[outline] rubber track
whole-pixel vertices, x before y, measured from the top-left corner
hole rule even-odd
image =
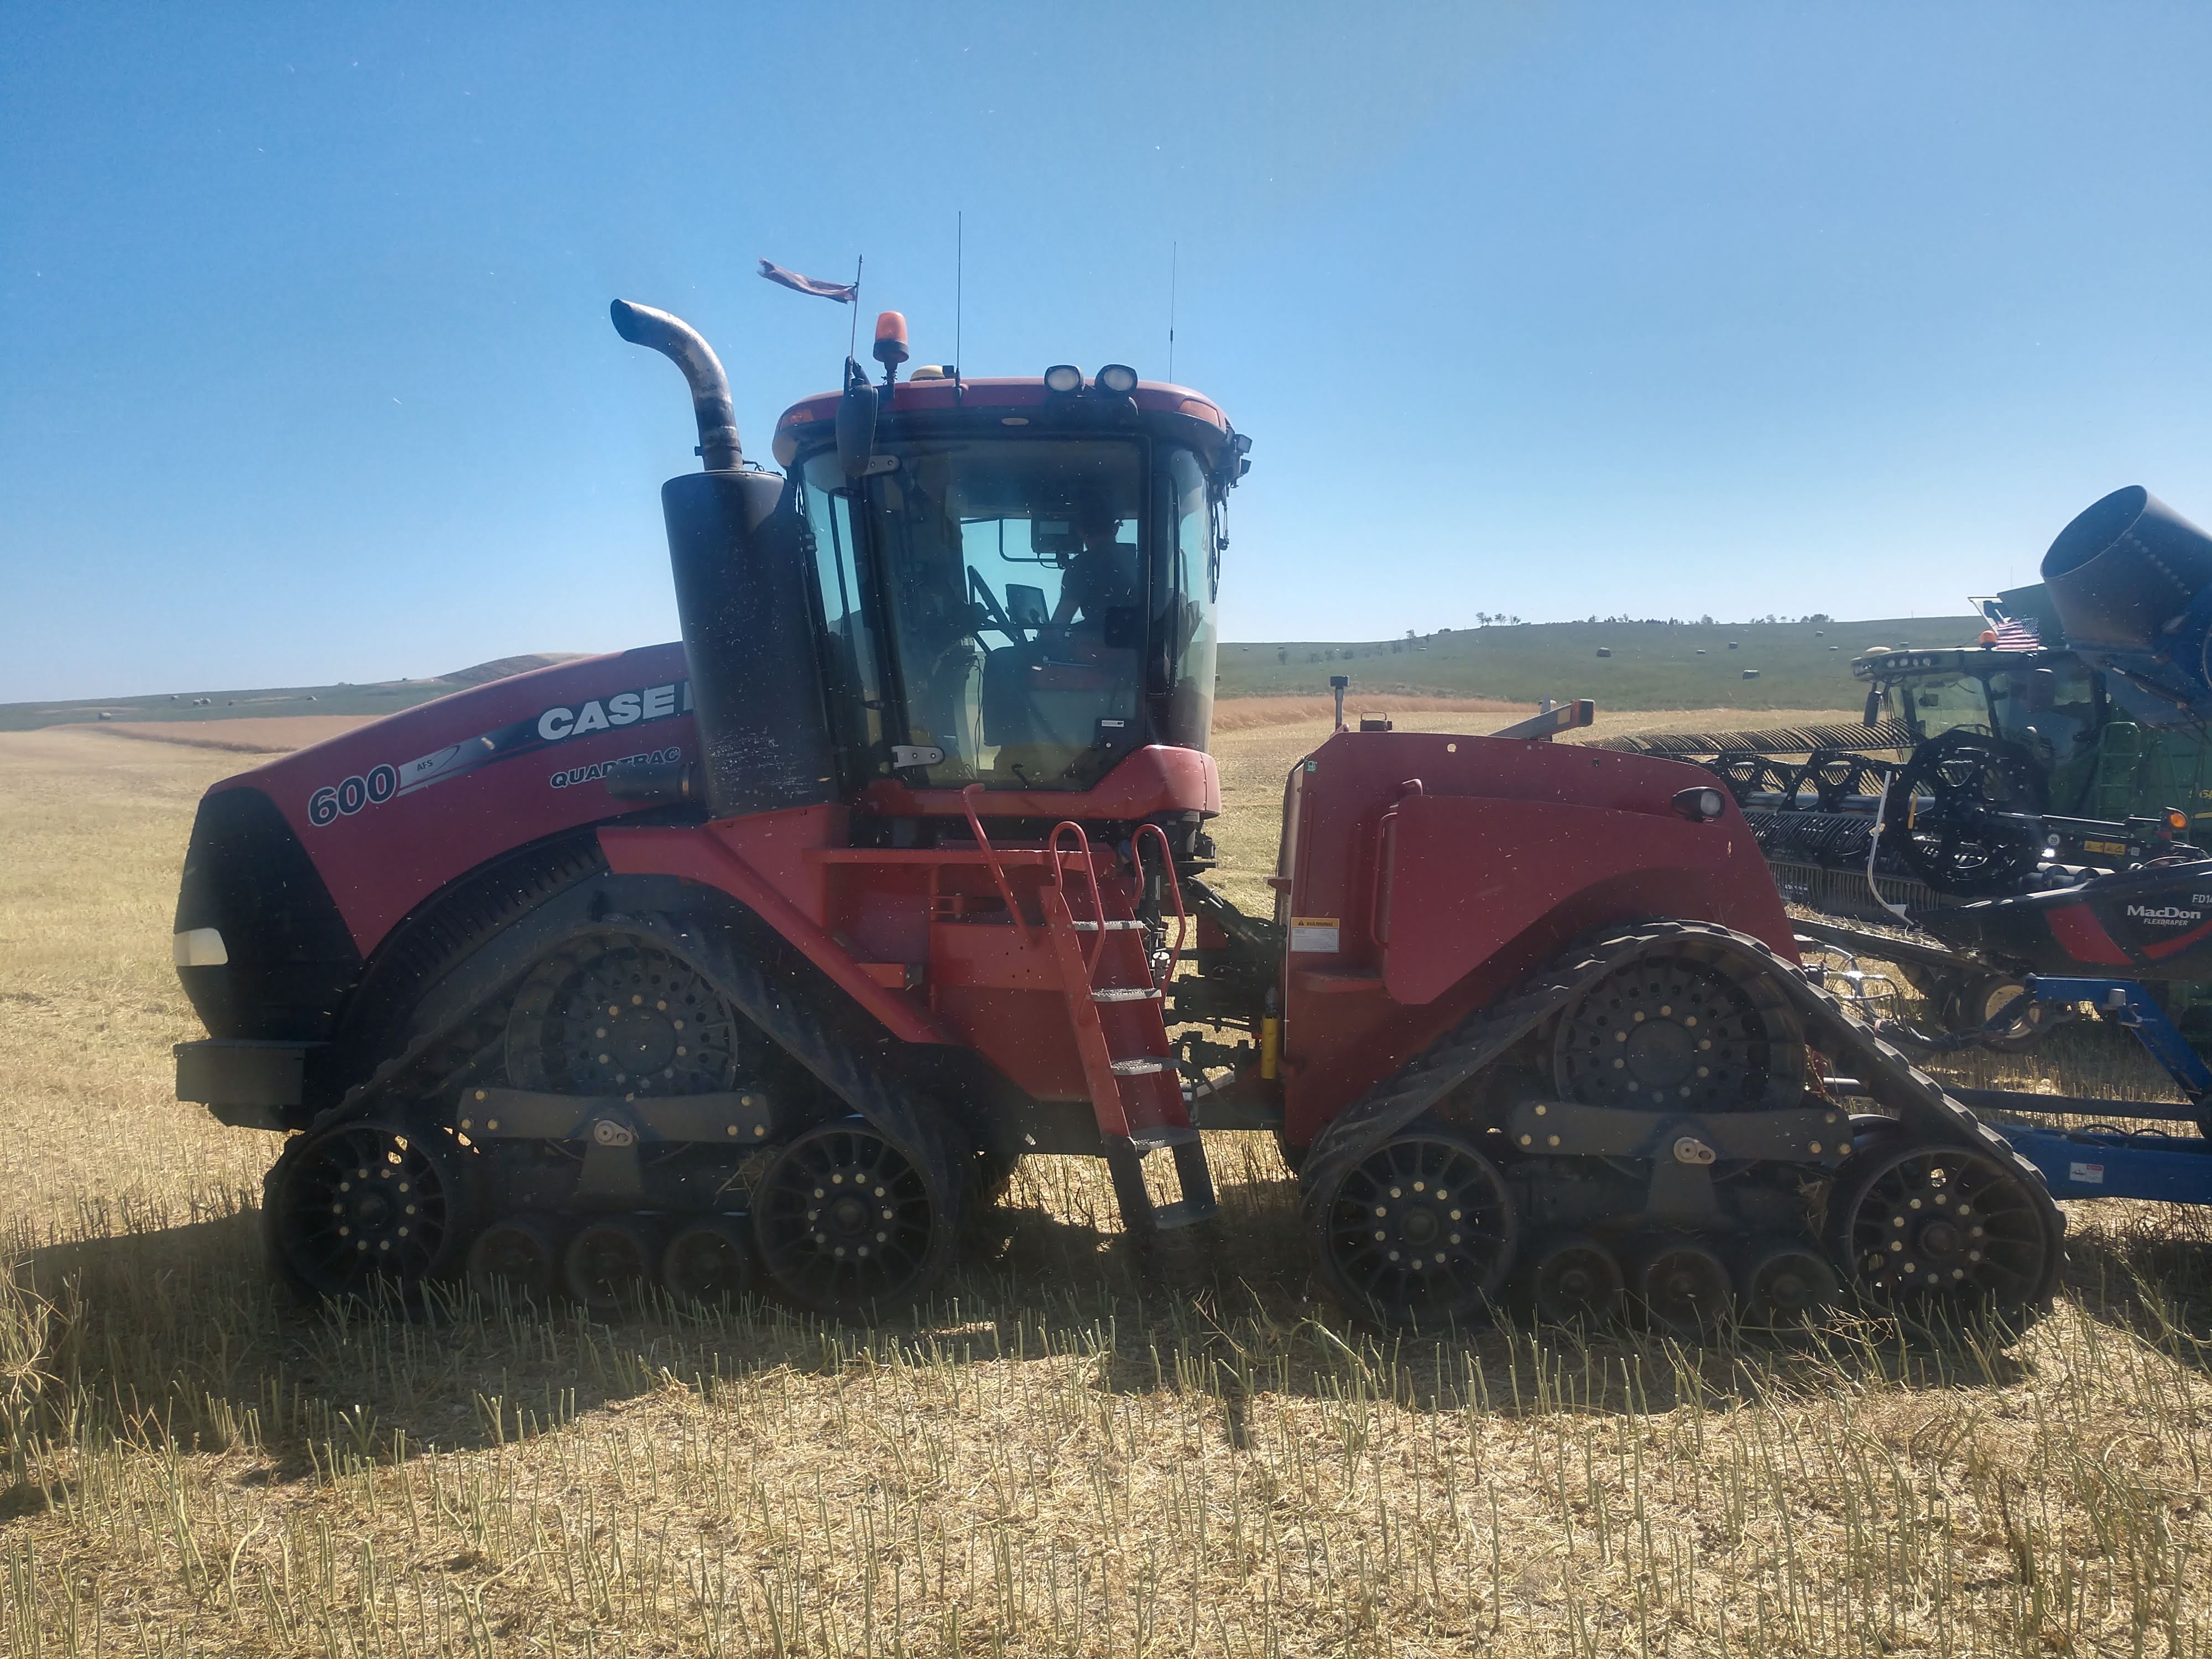
[[[957,1193],[948,1132],[828,1029],[804,997],[779,988],[735,949],[727,929],[666,915],[649,915],[596,918],[552,942],[483,1002],[418,1038],[315,1121],[314,1127],[371,1117],[394,1095],[411,1104],[434,1098],[441,1121],[452,1115],[452,1096],[490,1047],[504,1039],[507,995],[550,955],[581,944],[626,939],[647,940],[693,967],[744,1016],[806,1069],[837,1098],[884,1133],[919,1165],[941,1193]]]
[[[1653,922],[1595,944],[1573,963],[1548,969],[1504,1000],[1471,1015],[1437,1044],[1377,1085],[1323,1128],[1309,1150],[1302,1174],[1304,1213],[1316,1238],[1323,1238],[1329,1200],[1344,1177],[1401,1129],[1500,1058],[1521,1038],[1620,967],[1650,954],[1691,944],[1705,959],[1730,958],[1772,979],[1807,1024],[1808,1044],[1862,1079],[1875,1100],[1925,1142],[1971,1147],[2012,1169],[2036,1196],[2050,1239],[2048,1274],[2055,1281],[2065,1221],[2035,1167],[1863,1022],[1756,938],[1710,923]]]
[[[344,1040],[374,1039],[389,1034],[384,1022],[408,1016],[423,992],[447,969],[464,962],[514,922],[574,884],[605,872],[606,867],[594,836],[569,835],[526,849],[463,881],[457,889],[432,897],[400,922],[369,964],[345,1019]]]

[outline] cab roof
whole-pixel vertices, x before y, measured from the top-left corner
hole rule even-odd
[[[1008,426],[1051,423],[1054,413],[1066,412],[1073,422],[1093,411],[1133,408],[1139,416],[1177,417],[1197,422],[1224,436],[1235,430],[1224,412],[1206,395],[1180,385],[1140,380],[1131,393],[1121,395],[1103,392],[1087,377],[1079,391],[1060,393],[1049,391],[1041,376],[1032,378],[910,379],[896,382],[890,398],[879,406],[879,418],[963,415],[971,421],[995,410]],[[789,465],[801,442],[814,433],[833,434],[840,393],[832,390],[811,395],[788,407],[775,424],[773,448],[779,465]]]
[[[1876,647],[1856,658],[1850,665],[1853,677],[1860,681],[1890,680],[1936,674],[1989,673],[2010,668],[2037,665],[2063,653],[2045,649],[2002,648],[1989,644],[1948,647],[1892,649]]]

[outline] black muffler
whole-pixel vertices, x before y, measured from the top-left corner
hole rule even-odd
[[[623,338],[660,351],[678,365],[690,388],[704,471],[677,476],[663,484],[662,497],[675,593],[688,662],[707,805],[715,817],[726,817],[828,802],[843,794],[837,755],[824,704],[803,526],[793,488],[774,474],[744,469],[726,378],[714,353],[696,330],[668,313],[617,300],[610,309]]]

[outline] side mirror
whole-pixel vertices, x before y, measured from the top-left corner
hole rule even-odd
[[[1877,724],[1880,717],[1881,699],[1879,688],[1869,690],[1864,707],[1863,724],[1871,727]]]
[[[846,385],[838,406],[836,419],[836,443],[841,470],[849,483],[867,475],[872,455],[878,410],[878,392],[854,361],[848,359]]]
[[[1228,489],[1234,487],[1250,470],[1250,463],[1248,458],[1252,439],[1246,435],[1231,432],[1228,436],[1218,457],[1213,478],[1217,491],[1217,497],[1224,496]]]

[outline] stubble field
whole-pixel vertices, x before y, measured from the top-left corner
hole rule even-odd
[[[275,1138],[227,1129],[170,1097],[169,1044],[198,1033],[166,960],[175,877],[194,799],[240,758],[79,730],[0,735],[0,1652],[13,1655],[467,1655],[2194,1654],[2211,1647],[2211,1237],[2194,1212],[2141,1206],[2075,1206],[2066,1293],[2054,1316],[2009,1346],[1917,1347],[1878,1323],[1689,1350],[1647,1334],[1498,1328],[1451,1340],[1378,1344],[1311,1298],[1291,1188],[1267,1140],[1214,1137],[1225,1218],[1218,1237],[1137,1262],[1119,1243],[1101,1173],[1084,1163],[1032,1159],[927,1315],[869,1328],[824,1326],[765,1307],[644,1310],[624,1320],[458,1302],[422,1316],[285,1308],[260,1269],[253,1207]],[[1224,734],[1226,887],[1244,902],[1259,896],[1284,770],[1322,732],[1303,724]],[[2150,1086],[2124,1052],[2069,1030],[2046,1073],[2100,1093]],[[2030,1076],[2017,1060],[1978,1062],[1974,1082]]]

